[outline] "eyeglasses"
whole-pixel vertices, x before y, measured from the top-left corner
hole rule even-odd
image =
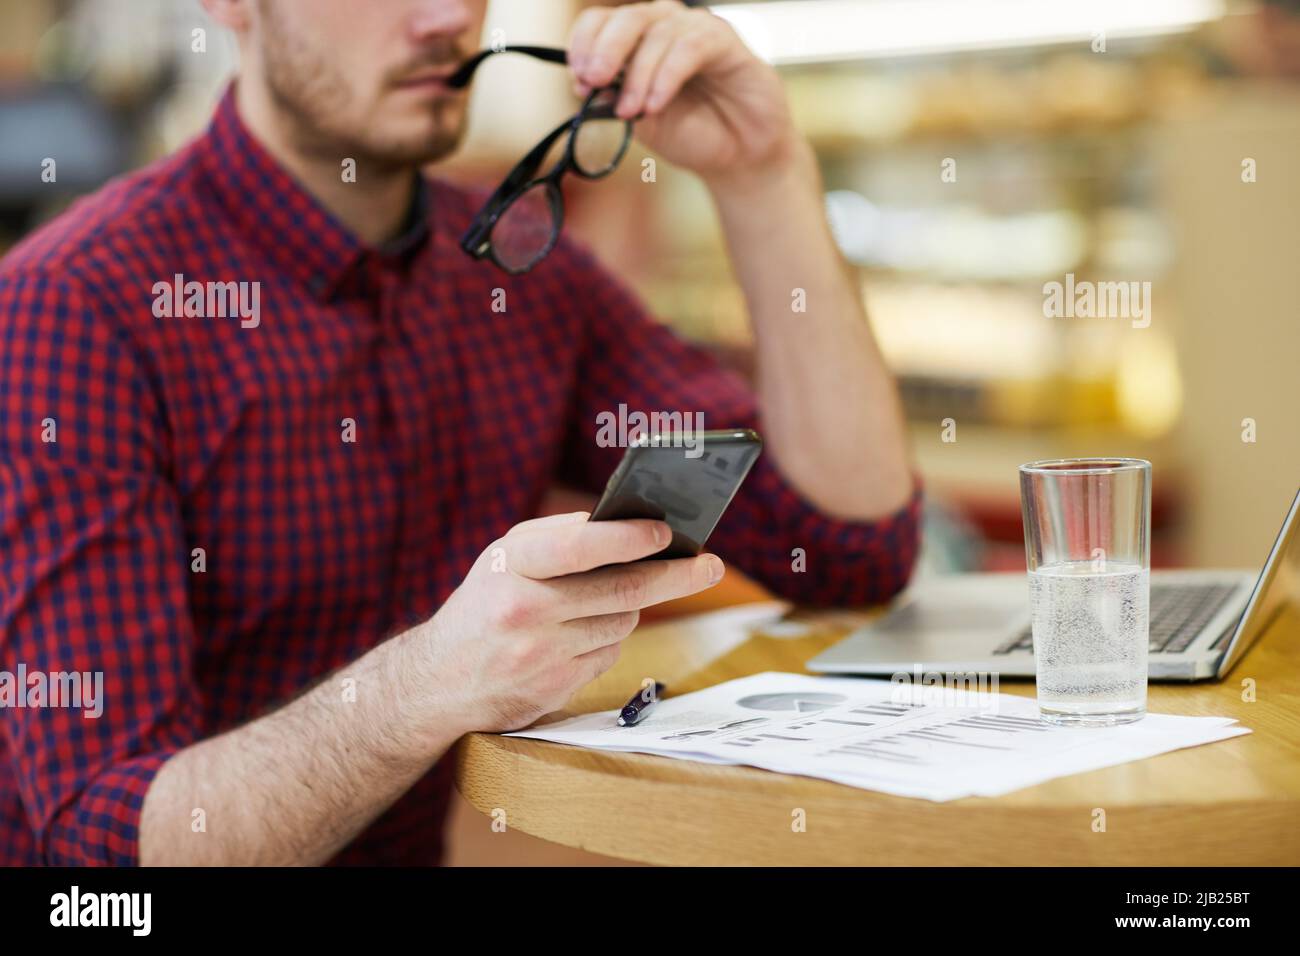
[[[564,217],[564,204],[559,182],[569,171],[587,179],[600,179],[612,172],[624,156],[631,139],[632,121],[618,118],[615,113],[621,85],[617,82],[590,92],[577,113],[541,140],[509,173],[474,218],[459,244],[473,259],[488,259],[512,276],[527,273],[551,251],[559,237]],[[445,81],[453,88],[464,88],[481,62],[498,52],[520,53],[554,63],[568,63],[565,50],[544,47],[512,46],[482,50],[469,59]],[[539,169],[562,137],[567,137],[561,156],[548,171],[539,176]]]

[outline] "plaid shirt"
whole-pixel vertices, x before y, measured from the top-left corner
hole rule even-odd
[[[256,717],[399,630],[433,614],[491,540],[536,512],[546,490],[558,481],[599,491],[622,453],[596,444],[597,414],[617,410],[703,412],[706,427],[757,426],[755,399],[738,378],[646,316],[632,295],[577,247],[565,241],[527,277],[511,278],[462,254],[456,243],[474,210],[472,199],[447,184],[424,182],[408,233],[392,247],[366,248],[282,169],[242,125],[229,91],[205,134],[179,153],[97,192],[20,244],[0,263],[0,673],[102,672],[103,716],[50,707],[0,707],[0,864],[131,864],[137,860],[139,812],[154,773],[178,749]],[[783,596],[810,603],[868,603],[887,599],[904,585],[916,552],[918,499],[879,523],[847,523],[822,517],[761,459],[711,540],[712,549]],[[438,861],[451,775],[445,758],[335,859],[341,863],[432,863]],[[205,302],[202,318],[158,306],[176,282],[260,282],[260,322]],[[806,574],[791,568],[795,547],[806,549]]]

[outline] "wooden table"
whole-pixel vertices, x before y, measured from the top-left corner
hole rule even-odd
[[[1300,864],[1300,620],[1293,610],[1283,615],[1222,683],[1151,684],[1148,704],[1152,712],[1237,717],[1253,734],[1127,764],[1054,780],[997,798],[970,798],[944,803],[902,798],[823,781],[740,767],[711,765],[636,754],[607,754],[538,741],[473,733],[457,749],[457,786],[481,813],[505,810],[507,826],[547,840],[615,857],[658,864],[823,865],[1199,865]],[[647,675],[667,683],[670,697],[764,670],[805,672],[804,663],[867,615],[841,614],[795,616],[808,629],[800,636],[769,636],[745,626],[720,626],[702,619],[674,620],[642,627],[627,640],[619,664],[573,699],[570,713],[618,708]],[[1032,695],[1033,681],[1003,681],[1002,692]],[[1245,680],[1254,679],[1256,702],[1243,701]],[[792,828],[796,808],[805,813],[806,831]],[[1105,831],[1093,829],[1104,809]]]

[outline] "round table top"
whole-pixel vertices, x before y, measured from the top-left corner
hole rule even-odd
[[[899,797],[805,777],[637,754],[603,753],[530,739],[471,733],[457,745],[457,788],[477,810],[504,817],[507,826],[556,843],[625,859],[660,864],[825,865],[1227,865],[1300,864],[1300,621],[1293,610],[1281,616],[1223,682],[1149,685],[1150,712],[1235,717],[1253,733],[1138,761],[1052,780],[996,798],[971,797],[943,803]],[[751,606],[644,626],[628,638],[616,667],[579,693],[562,716],[621,707],[646,676],[665,682],[670,697],[762,671],[806,672],[804,663],[871,615],[864,613],[801,613],[775,627],[755,621],[772,618],[771,608]],[[1033,681],[1003,680],[1000,692],[1033,695]],[[802,810],[803,829],[791,824]]]

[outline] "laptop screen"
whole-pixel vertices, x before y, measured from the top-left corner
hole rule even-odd
[[[1300,508],[1300,491],[1292,504],[1218,670],[1219,678],[1226,676],[1236,662],[1255,641],[1282,614],[1295,615],[1300,621],[1300,531],[1297,527],[1297,512]]]

